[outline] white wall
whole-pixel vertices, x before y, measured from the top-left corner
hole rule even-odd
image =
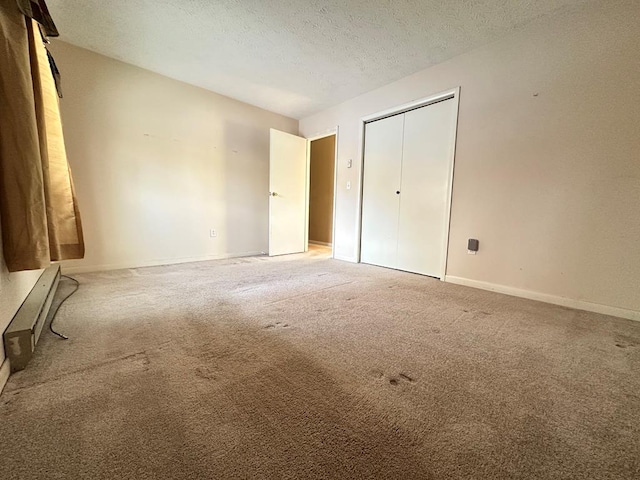
[[[27,271],[14,273],[9,273],[6,268],[2,253],[1,234],[0,237],[0,335],[4,332],[28,294],[31,290],[42,273],[42,270]],[[0,393],[2,390],[9,372],[8,365],[4,363],[5,359],[4,341],[0,338]]]
[[[339,160],[335,251],[338,258],[353,260],[357,258],[358,205],[361,168],[359,121],[364,116],[461,85],[461,96],[447,275],[461,279],[640,312],[640,122],[640,7],[635,0],[594,2],[580,9],[566,10],[557,17],[541,19],[513,35],[433,67],[305,119],[300,122],[301,135],[310,136],[339,124]],[[480,253],[474,257],[466,254],[466,240],[471,237],[480,239]],[[347,169],[347,160],[354,160],[354,168]],[[346,190],[347,181],[352,182],[352,190]]]
[[[63,268],[67,272],[139,266],[258,253],[268,250],[268,193],[269,127],[297,134],[297,121],[150,72],[55,40],[52,49],[62,74],[64,96],[61,105],[67,151],[73,171],[85,233],[86,258],[81,261],[66,262]],[[210,238],[209,229],[217,230],[218,238]]]

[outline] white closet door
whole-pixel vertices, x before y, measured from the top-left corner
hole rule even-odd
[[[448,232],[449,189],[453,156],[455,129],[455,101],[449,99],[405,113],[404,140],[399,223],[397,269],[438,277],[442,276],[446,252],[444,251]]]
[[[404,115],[398,115],[366,124],[365,135],[362,226],[361,245],[361,262],[382,266],[396,268],[397,258],[399,201],[400,195],[395,192],[400,191],[403,133]]]

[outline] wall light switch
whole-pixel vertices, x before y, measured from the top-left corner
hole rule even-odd
[[[353,159],[349,159],[347,163],[347,168],[352,168],[353,161],[351,160]]]
[[[350,190],[351,188],[351,182],[349,181],[348,180],[346,186],[347,190]]]

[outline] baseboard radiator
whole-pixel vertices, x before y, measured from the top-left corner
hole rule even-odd
[[[27,297],[4,333],[4,339],[5,355],[9,361],[11,372],[23,370],[31,359],[45,323],[56,291],[60,280],[60,265],[54,265],[45,270]]]

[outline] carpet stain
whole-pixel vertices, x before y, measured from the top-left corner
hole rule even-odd
[[[630,348],[638,346],[638,342],[635,338],[626,336],[617,336],[615,346],[622,349]]]
[[[415,382],[415,379],[411,377],[410,376],[403,373],[400,373],[399,376],[403,379],[411,383]]]
[[[209,369],[204,367],[199,367],[195,369],[195,375],[200,378],[211,381],[217,380],[217,376]]]
[[[402,383],[414,383],[416,380],[412,377],[404,373],[399,373],[398,375],[390,378],[389,380],[389,384],[393,386],[397,386],[401,384]]]
[[[291,326],[290,325],[286,323],[281,322],[277,322],[274,324],[270,324],[264,327],[264,329],[271,329],[288,328]]]

